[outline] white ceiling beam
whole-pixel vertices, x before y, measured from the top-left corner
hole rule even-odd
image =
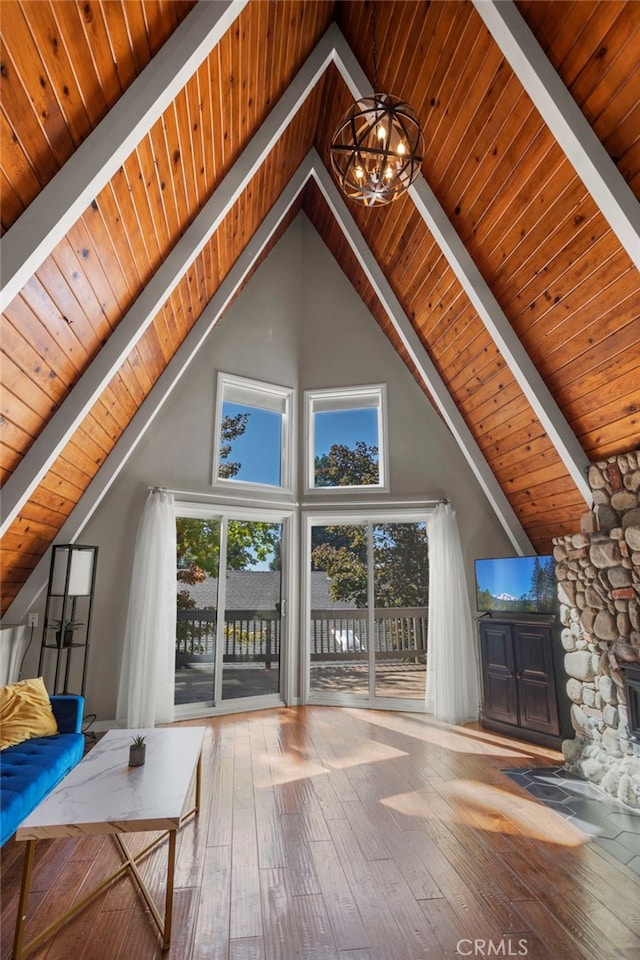
[[[306,158],[244,250],[156,382],[113,449],[56,536],[55,543],[72,543],[78,541],[84,529],[123,469],[212,329],[224,313],[305,185],[311,173],[309,160]],[[27,613],[33,606],[48,582],[50,554],[47,550],[2,618],[3,624],[17,624],[25,621]]]
[[[520,554],[536,553],[531,543],[452,398],[392,289],[377,261],[366,243],[333,179],[326,169],[317,153],[313,151],[313,175],[346,239],[368,278],[379,300],[419,373],[432,398],[515,549]]]
[[[539,44],[512,0],[473,0],[476,9],[543,119],[633,262],[640,270],[640,204]]]
[[[590,505],[592,497],[587,478],[589,460],[490,289],[426,181],[421,175],[409,190],[412,200],[456,275],[467,295],[497,346],[585,501]],[[369,95],[373,92],[367,77],[340,33],[335,41],[336,50],[335,62],[356,100]]]
[[[324,73],[332,57],[333,48],[330,36],[326,33],[210,199],[151,279],[73,389],[47,424],[4,485],[2,490],[0,536],[4,534],[45,474],[150,324],[181,278],[188,270],[232,207]]]
[[[197,4],[105,117],[34,200],[0,241],[0,260],[2,280],[0,295],[0,310],[4,310],[49,255],[161,116],[188,80],[218,43],[249,0],[217,0]]]

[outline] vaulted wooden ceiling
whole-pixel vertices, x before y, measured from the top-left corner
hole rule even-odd
[[[207,306],[218,295],[303,165],[327,160],[331,133],[353,97],[357,69],[372,81],[371,3],[360,0],[214,3],[170,0],[2,0],[0,66],[2,270],[2,483],[7,493],[2,550],[4,613],[61,531]],[[521,55],[513,56],[482,10],[484,0],[439,3],[389,1],[377,4],[378,87],[410,101],[423,124],[427,149],[419,191],[376,210],[336,200],[318,178],[303,176],[300,189],[241,278],[245,281],[302,208],[419,383],[498,489],[535,549],[547,551],[551,537],[577,530],[586,499],[580,473],[588,462],[637,448],[640,434],[640,242],[634,259],[640,183],[640,4],[633,0],[540,0],[501,4],[544,66],[551,108],[568,93],[587,134],[582,156],[597,154],[595,187],[537,100]],[[179,73],[167,104],[161,103],[169,65],[215,15],[221,18],[212,48]],[[311,72],[314,51],[339,30],[356,60],[348,76],[335,57]],[[143,98],[162,104],[145,128],[129,120]],[[85,169],[103,163],[103,173],[80,190]],[[442,214],[446,243],[429,216]],[[366,249],[360,256],[352,239],[357,234]],[[129,136],[118,143],[118,132],[129,122]],[[186,246],[198,254],[179,260]]]

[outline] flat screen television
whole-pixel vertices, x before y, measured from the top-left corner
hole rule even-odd
[[[478,611],[502,613],[548,614],[556,612],[557,604],[553,556],[527,556],[523,557],[475,559],[475,570],[477,605]]]

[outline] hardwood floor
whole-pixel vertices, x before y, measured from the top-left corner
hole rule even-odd
[[[534,800],[500,772],[500,767],[551,766],[559,760],[555,752],[519,743],[470,727],[447,727],[420,715],[313,706],[242,714],[189,723],[206,727],[202,810],[179,834],[172,945],[165,956],[171,960],[449,960],[459,957],[525,956],[533,960],[608,960],[640,958],[640,880],[551,810]],[[129,878],[117,882],[31,956],[39,960],[146,960],[162,956],[159,941]],[[26,934],[28,940],[118,863],[115,848],[108,838],[38,841]],[[2,958],[10,957],[25,844],[10,841],[2,850]],[[164,844],[144,862],[142,873],[161,902],[166,865]],[[129,838],[142,845],[148,834]]]

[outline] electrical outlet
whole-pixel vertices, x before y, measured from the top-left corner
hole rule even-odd
[[[38,626],[38,613],[33,612],[28,614],[28,626],[33,628]]]

